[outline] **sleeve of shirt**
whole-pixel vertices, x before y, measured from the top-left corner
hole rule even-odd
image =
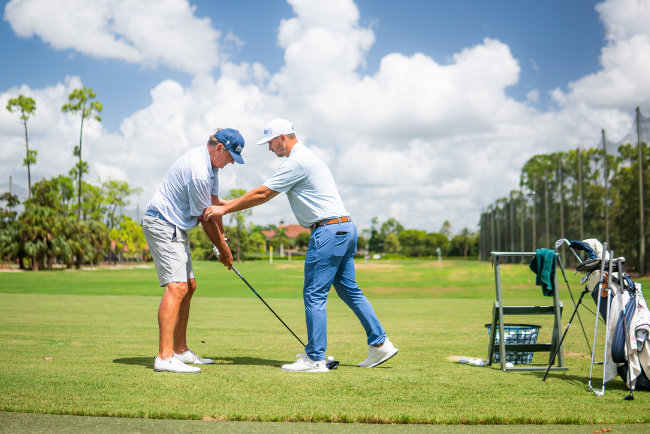
[[[296,162],[291,160],[286,160],[280,167],[272,177],[263,184],[266,187],[272,190],[286,194],[293,186],[305,178],[306,175],[302,167]]]
[[[214,169],[213,171],[214,175],[212,187],[211,191],[211,195],[218,196],[219,188],[219,169]]]
[[[186,186],[188,193],[188,197],[190,208],[190,214],[193,216],[198,216],[202,215],[205,209],[211,205],[211,196],[209,182],[208,180],[192,179]]]

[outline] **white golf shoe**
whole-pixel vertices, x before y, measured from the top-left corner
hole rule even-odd
[[[286,364],[282,366],[282,371],[299,372],[328,372],[329,370],[326,366],[327,360],[315,361],[311,360],[306,354],[302,353],[296,356],[301,358],[292,364]]]
[[[197,367],[188,366],[175,355],[165,360],[154,357],[154,372],[163,372],[186,373],[200,373],[201,369]]]
[[[397,354],[399,350],[395,348],[391,341],[386,337],[385,341],[381,347],[369,346],[369,351],[368,356],[366,360],[358,364],[359,367],[372,368],[381,364],[388,360]]]
[[[175,357],[187,364],[204,365],[212,364],[215,362],[211,359],[198,357],[198,355],[191,350],[188,350],[181,354],[176,354],[175,352]]]

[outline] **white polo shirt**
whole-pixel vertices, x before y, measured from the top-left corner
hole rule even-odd
[[[297,142],[293,147],[290,155],[273,176],[267,181],[263,185],[272,190],[287,194],[293,212],[301,226],[308,228],[314,223],[330,218],[349,216],[343,205],[331,173],[323,161],[319,158],[301,142]]]
[[[185,231],[192,230],[198,223],[198,216],[202,215],[205,209],[213,204],[211,195],[218,196],[219,182],[219,169],[212,167],[206,144],[189,151],[182,156],[171,166],[158,189],[147,206],[147,210],[155,210],[161,213],[166,220]]]

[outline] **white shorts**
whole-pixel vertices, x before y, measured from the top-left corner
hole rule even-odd
[[[194,279],[191,255],[189,245],[189,239],[186,233],[174,225],[157,217],[145,216],[142,221],[142,226],[145,238],[154,261],[160,285],[164,286],[172,282],[186,282],[190,279]]]

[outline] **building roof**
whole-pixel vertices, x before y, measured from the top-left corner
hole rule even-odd
[[[307,228],[305,228],[297,224],[292,225],[281,225],[277,228],[284,229],[286,234],[287,238],[291,239],[295,239],[300,233],[308,233],[311,231]],[[274,237],[277,231],[271,230],[267,231],[262,231],[267,240],[269,240]]]

